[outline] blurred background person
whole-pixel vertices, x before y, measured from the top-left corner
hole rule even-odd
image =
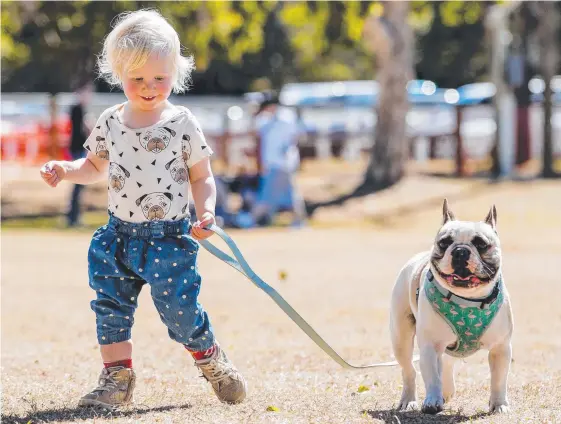
[[[271,225],[276,214],[281,211],[289,211],[293,213],[292,226],[301,226],[305,224],[306,218],[306,213],[304,201],[294,183],[294,177],[300,166],[300,159],[298,147],[298,139],[303,131],[296,114],[293,110],[281,106],[276,92],[263,92],[255,113],[255,124],[257,136],[259,140],[258,156],[260,177],[256,201],[249,213],[239,213],[238,218],[238,225],[245,228]]]

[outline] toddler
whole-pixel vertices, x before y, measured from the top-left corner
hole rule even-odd
[[[100,74],[111,84],[121,86],[128,101],[109,108],[102,113],[84,145],[88,152],[87,157],[73,161],[50,161],[41,168],[41,176],[48,185],[55,188],[63,179],[78,184],[88,184],[107,179],[108,199],[108,223],[97,230],[93,235],[88,254],[89,285],[97,294],[91,305],[96,317],[97,336],[104,364],[98,387],[80,399],[79,406],[99,406],[113,408],[132,402],[136,374],[133,369],[131,331],[139,294],[144,284],[150,285],[152,299],[171,339],[183,345],[195,360],[195,364],[210,383],[219,399],[228,403],[240,403],[246,396],[246,382],[215,339],[209,317],[198,301],[201,281],[196,262],[199,246],[197,242],[213,234],[204,227],[215,222],[216,187],[209,158],[213,152],[207,144],[197,120],[187,108],[173,105],[168,99],[171,92],[185,92],[194,66],[193,58],[182,56],[178,35],[165,18],[152,9],[120,14],[113,29],[106,38],[98,63]],[[191,225],[189,212],[189,187],[190,185],[198,221]]]

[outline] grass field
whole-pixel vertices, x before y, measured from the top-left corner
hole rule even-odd
[[[410,256],[429,247],[440,222],[441,196],[447,195],[458,218],[483,219],[493,201],[497,206],[499,230],[503,246],[505,279],[512,297],[515,323],[514,355],[508,387],[513,411],[507,416],[486,415],[489,392],[489,375],[485,351],[457,364],[457,395],[436,418],[416,412],[403,413],[392,410],[400,397],[401,379],[398,367],[362,372],[343,370],[315,345],[272,301],[243,277],[202,250],[199,261],[204,280],[201,301],[210,315],[220,342],[249,382],[249,398],[239,406],[220,405],[182,347],[170,340],[145,288],[140,297],[133,335],[135,346],[134,363],[138,375],[135,405],[116,414],[76,408],[78,398],[94,386],[101,366],[95,335],[95,318],[88,306],[93,294],[87,284],[86,255],[92,230],[64,231],[42,228],[18,228],[9,222],[2,231],[2,423],[358,423],[561,423],[561,299],[557,264],[561,257],[561,186],[559,182],[501,183],[463,182],[409,179],[391,191],[352,201],[338,209],[320,211],[310,227],[300,230],[280,228],[230,233],[259,276],[275,287],[342,356],[356,364],[392,358],[388,327],[389,297],[396,274]],[[420,400],[425,396],[420,373],[418,381]]]

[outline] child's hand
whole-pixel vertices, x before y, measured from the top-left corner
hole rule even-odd
[[[40,169],[40,173],[42,178],[48,185],[52,187],[56,187],[65,177],[67,172],[60,162],[56,161],[49,161]]]
[[[213,214],[209,212],[205,212],[202,216],[200,220],[193,224],[192,231],[192,236],[197,240],[202,240],[206,239],[212,235],[214,232],[204,229],[205,227],[215,223],[215,218]]]

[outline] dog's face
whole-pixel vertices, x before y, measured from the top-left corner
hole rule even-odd
[[[159,153],[165,149],[168,145],[172,137],[176,135],[175,131],[167,127],[163,127],[152,130],[148,130],[142,138],[139,132],[139,137],[140,143],[144,149],[145,149],[149,152],[155,153]]]
[[[185,163],[182,158],[175,158],[168,162],[164,167],[169,170],[173,180],[179,184],[183,184],[184,182],[188,181],[188,172]]]
[[[448,207],[447,201],[445,199],[443,210],[443,225],[438,232],[431,253],[431,271],[440,284],[457,294],[464,297],[477,298],[488,294],[492,289],[500,274],[501,260],[501,253],[499,237],[496,231],[496,210],[494,205],[484,221],[479,222],[457,221]]]
[[[124,186],[126,182],[126,178],[130,178],[130,173],[125,168],[118,164],[111,162],[109,169],[109,184],[112,189],[117,193],[121,191]]]
[[[136,200],[136,204],[141,207],[143,213],[148,220],[152,221],[156,221],[164,219],[170,209],[173,198],[172,194],[168,192],[157,192],[141,196],[141,197]]]
[[[109,153],[106,140],[105,138],[98,136],[97,135],[96,140],[98,143],[96,147],[96,154],[99,158],[107,160],[109,159]]]

